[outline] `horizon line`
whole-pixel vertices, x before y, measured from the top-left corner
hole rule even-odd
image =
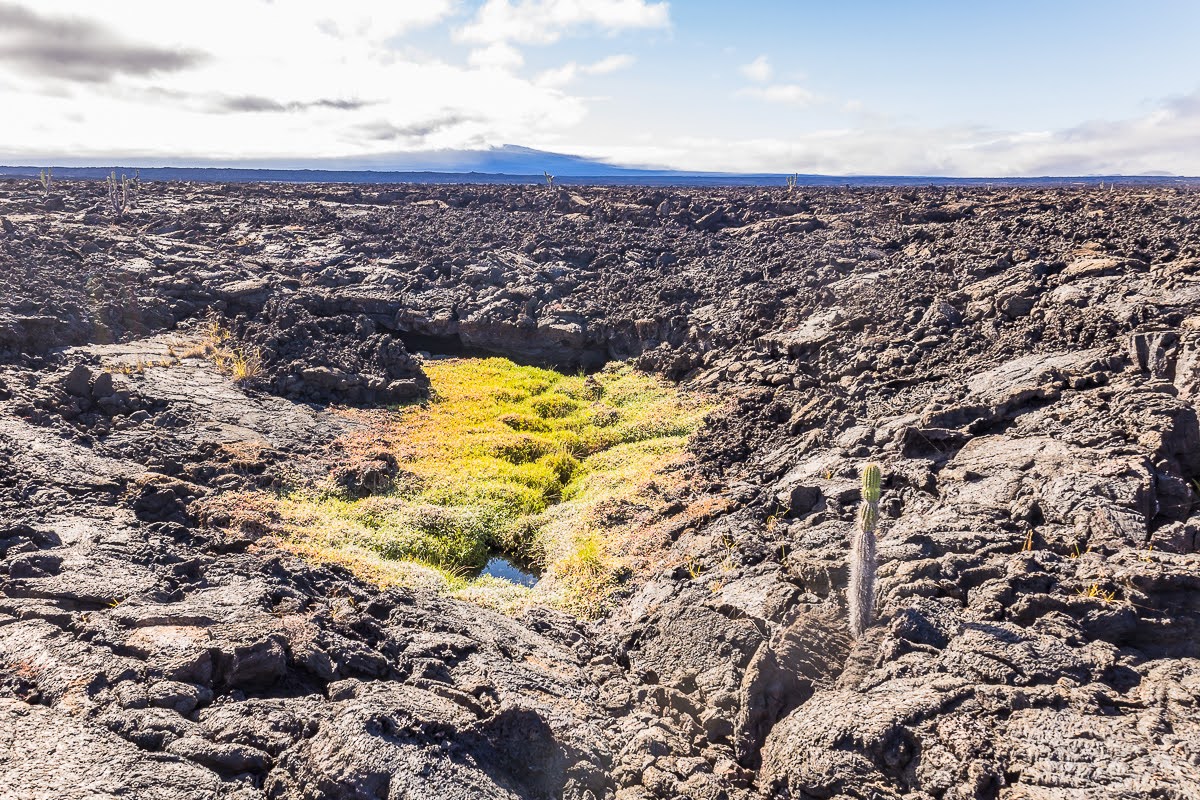
[[[617,173],[551,175],[555,181],[576,182],[586,179],[613,182],[675,178],[696,180],[705,179],[732,180],[746,179],[785,180],[794,176],[799,179],[884,181],[890,180],[971,181],[988,181],[997,183],[1009,181],[1096,181],[1107,180],[1169,182],[1176,181],[1200,181],[1200,176],[1153,173],[1130,174],[1116,173],[1017,175],[1010,176],[883,173],[717,172],[611,166]],[[483,178],[533,179],[543,183],[545,175],[532,172],[487,172],[476,170],[403,169],[314,167],[182,165],[160,165],[146,166],[134,163],[121,163],[78,165],[44,164],[0,164],[0,178],[23,177],[37,177],[39,170],[51,169],[64,171],[64,177],[77,173],[107,170],[143,170],[152,172],[293,173],[341,175],[473,176]]]

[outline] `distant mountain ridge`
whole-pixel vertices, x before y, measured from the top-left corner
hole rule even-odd
[[[540,178],[546,170],[557,177],[584,176],[633,176],[637,175],[706,174],[665,169],[619,166],[602,160],[575,155],[537,150],[515,145],[475,150],[441,149],[331,158],[237,159],[208,160],[204,159],[175,159],[154,157],[122,159],[144,168],[295,171],[411,173],[478,173],[502,175],[535,175]],[[39,166],[52,162],[62,168],[86,168],[99,167],[94,158],[44,159]],[[0,152],[0,162],[9,160]]]
[[[410,183],[541,183],[547,171],[561,184],[671,185],[747,185],[780,186],[786,183],[787,174],[757,173],[740,174],[623,166],[581,156],[537,150],[514,144],[480,150],[431,150],[338,158],[213,160],[183,160],[155,157],[122,159],[126,164],[99,165],[91,158],[46,159],[39,163],[0,167],[0,176],[37,177],[39,170],[52,162],[56,175],[65,178],[100,179],[113,172],[131,174],[140,169],[143,179],[219,182],[315,182],[371,184]],[[798,174],[797,183],[803,186],[1015,185],[1032,184],[1057,185],[1100,182],[1141,183],[1183,182],[1195,186],[1200,180],[1166,175],[1003,178],[986,177],[894,176]]]

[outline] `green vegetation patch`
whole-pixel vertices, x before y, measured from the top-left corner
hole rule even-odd
[[[510,609],[541,601],[585,615],[601,613],[627,568],[622,557],[641,528],[679,509],[665,510],[688,479],[687,439],[714,405],[623,365],[590,376],[566,375],[497,358],[436,360],[424,365],[435,392],[430,403],[370,415],[365,429],[341,442],[340,470],[348,463],[391,463],[399,470],[387,487],[366,497],[355,497],[333,480],[288,491],[274,502],[267,524],[285,548],[315,559],[340,563],[381,584],[431,587],[482,603]],[[526,588],[489,576],[472,578],[497,551],[543,571],[537,587]]]

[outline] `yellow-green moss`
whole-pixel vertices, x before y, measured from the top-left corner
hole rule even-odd
[[[277,500],[275,529],[285,547],[317,560],[340,562],[368,578],[386,584],[431,586],[480,603],[509,608],[542,601],[586,615],[601,612],[625,568],[619,555],[638,525],[661,514],[667,492],[685,480],[686,442],[712,405],[623,365],[589,377],[518,365],[503,358],[436,360],[425,365],[435,394],[429,403],[374,415],[366,429],[343,441],[344,453],[385,448],[395,456],[403,473],[393,493],[361,499],[347,498],[320,486],[300,488]],[[543,579],[532,591],[492,577],[467,580],[497,550],[542,567]]]

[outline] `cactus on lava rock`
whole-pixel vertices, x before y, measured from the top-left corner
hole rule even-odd
[[[858,638],[871,623],[873,617],[876,576],[876,542],[875,531],[879,515],[878,507],[881,490],[881,471],[879,465],[871,464],[864,469],[862,477],[862,499],[859,510],[858,523],[853,536],[849,558],[849,581],[848,596],[850,631],[853,637]]]
[[[129,205],[129,182],[124,174],[119,181],[114,170],[106,180],[107,193],[110,206],[115,218],[120,219]]]

